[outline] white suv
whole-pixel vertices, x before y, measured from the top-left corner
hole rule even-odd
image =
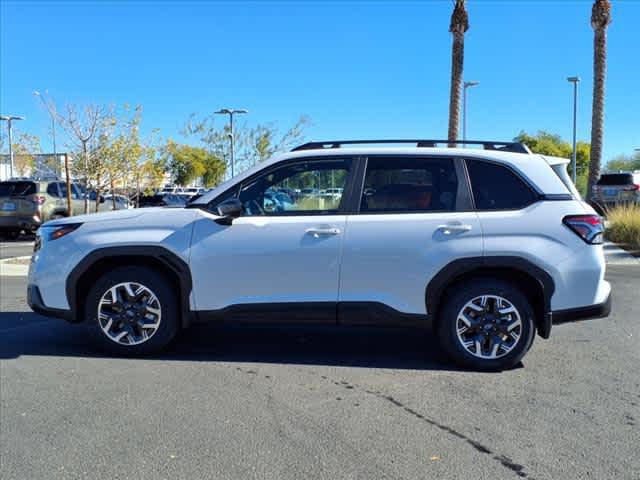
[[[411,148],[361,147],[382,141],[309,143],[248,170],[182,208],[149,208],[75,217],[45,223],[39,232],[29,274],[28,301],[34,311],[84,324],[102,347],[116,354],[147,354],[164,348],[182,327],[201,320],[324,322],[330,324],[376,324],[432,327],[446,353],[457,363],[474,369],[491,370],[507,368],[520,361],[532,344],[536,332],[548,339],[552,323],[605,316],[610,312],[610,285],[604,278],[601,218],[578,196],[566,173],[567,160],[534,155],[518,143],[477,142],[482,148],[435,148],[436,141],[388,141],[411,144]],[[268,192],[285,194],[274,209]],[[340,194],[318,195],[318,191],[330,189]]]

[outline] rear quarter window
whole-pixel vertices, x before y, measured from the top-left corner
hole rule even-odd
[[[478,160],[466,160],[476,209],[481,210],[511,210],[523,208],[536,201],[538,196],[526,183],[507,167],[494,163]]]

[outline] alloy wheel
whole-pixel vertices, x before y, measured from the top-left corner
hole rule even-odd
[[[110,340],[121,345],[129,346],[143,343],[150,339],[157,331],[161,323],[162,315],[160,302],[151,289],[139,283],[133,282],[123,282],[110,287],[102,296],[98,305],[98,321],[103,332]]]
[[[456,324],[457,338],[466,351],[476,357],[484,359],[496,359],[507,355],[519,342],[522,336],[523,328],[520,314],[516,307],[507,299],[496,295],[483,295],[474,298],[466,303],[458,313]]]

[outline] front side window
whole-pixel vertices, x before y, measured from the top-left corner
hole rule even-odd
[[[343,198],[343,193],[346,187],[351,164],[349,159],[337,159],[335,160],[307,161],[290,164],[273,170],[242,185],[239,196],[243,209],[243,216],[307,215],[330,214],[339,212]]]
[[[466,160],[476,209],[481,210],[501,210],[522,209],[536,200],[536,195],[529,186],[507,167],[488,162],[477,160]]]
[[[419,212],[452,211],[456,209],[456,201],[459,184],[453,159],[445,158],[388,158],[370,158],[367,163],[366,174],[360,208],[361,213],[405,212]]]

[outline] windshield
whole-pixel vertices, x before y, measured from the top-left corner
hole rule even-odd
[[[0,182],[0,197],[19,196],[24,196],[34,194],[36,193],[36,185],[34,182],[26,181],[9,181],[5,182]]]

